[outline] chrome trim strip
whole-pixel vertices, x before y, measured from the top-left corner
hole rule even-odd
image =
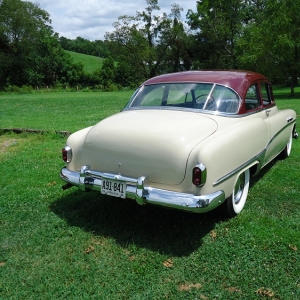
[[[210,115],[220,116],[227,117],[235,118],[239,117],[243,117],[246,115],[239,115],[221,112],[217,112],[206,110],[196,109],[192,108],[176,107],[160,106],[156,106],[158,107],[146,107],[148,108],[142,107],[135,107],[125,108],[121,111],[141,110],[161,110],[180,111],[189,112],[205,114]]]
[[[209,100],[211,97],[211,95],[215,88],[216,84],[213,84],[213,86],[210,91],[208,95],[204,105],[203,104],[203,108],[207,108],[206,107],[207,105]],[[241,102],[241,99],[239,99],[239,102]],[[238,95],[236,92],[234,93],[237,95]],[[202,109],[204,110],[206,109]]]
[[[117,174],[103,173],[92,170],[90,170],[89,166],[83,166],[80,172],[72,171],[69,170],[65,167],[61,169],[60,177],[64,181],[79,188],[84,191],[89,190],[101,191],[102,182],[102,178],[107,178],[125,181],[127,185],[126,192],[126,197],[135,200],[138,204],[143,205],[148,203],[187,211],[200,213],[209,211],[215,208],[225,201],[225,195],[223,191],[218,191],[211,194],[198,196],[188,193],[182,193],[159,189],[149,186],[149,180],[145,175],[138,178],[133,178],[127,177]]]
[[[141,110],[162,110],[181,111],[190,112],[203,114],[207,115],[211,115],[224,117],[237,118],[243,118],[248,116],[266,111],[267,108],[260,108],[256,110],[242,114],[231,113],[219,112],[198,109],[192,108],[178,107],[158,106],[154,107],[126,107],[121,111]],[[276,106],[274,105],[276,104],[273,105],[268,107],[268,108]]]

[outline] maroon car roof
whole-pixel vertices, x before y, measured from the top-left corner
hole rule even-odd
[[[267,81],[267,78],[259,73],[247,71],[237,71],[221,70],[216,71],[212,70],[213,71],[189,71],[173,73],[166,74],[154,77],[144,82],[144,85],[173,82],[205,82],[216,83],[224,85],[229,87],[233,89],[241,95],[245,89],[251,82],[258,80],[262,80]]]

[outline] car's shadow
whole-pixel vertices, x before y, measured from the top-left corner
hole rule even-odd
[[[262,169],[260,171],[256,176],[251,176],[250,181],[250,189],[258,183],[278,162],[282,160],[281,158],[275,158],[270,162]]]
[[[224,213],[224,208],[220,207],[210,212],[203,214],[197,214],[148,205],[140,206],[133,200],[104,196],[94,191],[87,193],[82,192],[73,188],[74,192],[69,193],[64,197],[52,203],[51,210],[60,217],[65,220],[72,226],[76,226],[97,236],[111,237],[119,244],[124,247],[133,243],[142,247],[163,253],[173,256],[183,256],[188,255],[201,246],[203,238],[209,234],[215,227],[216,224],[226,220],[226,213]],[[276,159],[268,165],[256,176],[251,178],[250,188],[254,186],[270,169],[277,161]]]
[[[217,210],[203,214],[197,214],[148,205],[140,206],[134,200],[115,198],[101,195],[100,193],[94,192],[85,193],[74,190],[75,191],[51,204],[51,210],[60,217],[65,220],[72,226],[77,226],[88,232],[92,233],[96,236],[112,237],[119,244],[124,247],[133,243],[142,247],[163,253],[173,256],[183,256],[188,255],[201,246],[203,237],[210,233],[214,228],[216,223],[224,220],[224,216],[222,212]]]

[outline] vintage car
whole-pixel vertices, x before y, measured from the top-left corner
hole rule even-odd
[[[199,213],[206,212],[222,205],[231,218],[241,212],[244,207],[248,194],[250,177],[257,174],[262,168],[278,155],[284,158],[291,154],[292,138],[296,138],[296,112],[290,109],[278,110],[274,101],[271,84],[265,76],[257,73],[245,71],[187,71],[158,76],[147,80],[138,88],[122,111],[103,120],[94,126],[76,132],[68,137],[66,145],[61,152],[66,165],[61,171],[60,176],[65,183],[64,190],[74,185],[85,191],[94,190],[100,193],[116,197],[134,199],[137,203],[142,205],[147,203]]]

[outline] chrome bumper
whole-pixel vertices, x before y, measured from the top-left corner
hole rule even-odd
[[[131,178],[116,174],[103,173],[91,170],[89,166],[83,166],[80,172],[72,171],[69,170],[65,167],[61,169],[60,178],[71,186],[78,186],[82,191],[90,190],[101,191],[102,179],[116,180],[126,182],[126,198],[134,199],[138,204],[142,205],[148,203],[187,211],[200,213],[209,211],[215,208],[225,201],[225,195],[223,191],[219,191],[206,195],[196,196],[192,194],[169,191],[150,187],[148,183],[147,177],[143,176],[139,178]]]

